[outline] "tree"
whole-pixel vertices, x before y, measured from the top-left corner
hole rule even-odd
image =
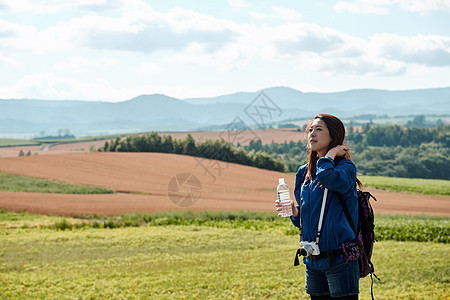
[[[250,157],[249,157],[247,152],[242,148],[234,148],[233,151],[233,155],[235,158],[235,162],[240,164],[247,165],[251,165],[252,162]]]
[[[364,123],[362,126],[362,131],[364,134],[368,132],[370,130],[371,126],[371,124],[369,123]]]
[[[163,137],[162,146],[162,152],[169,153],[173,153],[174,151],[174,147],[172,138],[169,134],[169,136],[165,136]]]
[[[102,149],[103,152],[105,152],[109,151],[109,143],[110,142],[106,141]]]
[[[408,121],[406,125],[408,127],[416,126],[419,127],[424,127],[425,125],[425,116],[423,115],[418,115],[414,117],[412,121]]]
[[[114,140],[110,143],[108,151],[114,152],[117,151],[118,146],[120,141],[120,137],[118,135],[115,140]]]
[[[148,151],[151,152],[161,152],[162,144],[162,140],[160,136],[159,136],[157,132],[151,132],[150,134],[145,136],[148,142]]]
[[[182,141],[183,140],[174,140],[173,143],[173,152],[177,154],[183,154],[184,144]]]
[[[144,137],[146,136],[136,136],[134,139],[134,146],[137,152],[149,152],[150,147],[149,146],[148,140]]]
[[[195,141],[191,134],[188,134],[186,138],[184,139],[183,144],[183,154],[190,155],[196,155],[197,153],[197,149],[195,143]]]
[[[352,140],[353,139],[354,129],[353,125],[353,121],[350,121],[348,126],[347,129],[347,137],[345,137],[349,140]]]
[[[259,139],[255,141],[253,140],[251,140],[249,144],[249,148],[250,150],[261,151],[262,149],[262,143],[261,139]]]

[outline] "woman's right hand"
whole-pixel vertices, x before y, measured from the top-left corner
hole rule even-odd
[[[276,211],[278,212],[278,216],[282,217],[281,216],[281,214],[282,206],[279,200],[277,199],[275,202]],[[295,206],[293,201],[291,201],[293,215],[296,219],[298,215],[298,210],[296,206]]]

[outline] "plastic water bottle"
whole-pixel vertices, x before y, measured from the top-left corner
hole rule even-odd
[[[292,207],[290,198],[290,194],[288,186],[285,183],[284,178],[280,178],[279,180],[279,184],[277,187],[277,191],[278,199],[282,207],[280,214],[281,217],[287,217],[292,216],[293,212],[292,211]]]

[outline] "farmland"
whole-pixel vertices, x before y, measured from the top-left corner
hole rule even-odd
[[[9,210],[72,216],[83,214],[101,214],[118,215],[132,211],[149,212],[186,209],[172,203],[168,198],[168,182],[178,174],[187,172],[198,178],[201,184],[201,195],[196,203],[188,208],[196,211],[213,210],[236,210],[273,211],[274,191],[279,177],[285,177],[289,187],[294,187],[294,176],[278,172],[265,170],[234,164],[203,159],[173,154],[151,153],[68,153],[66,154],[5,158],[1,159],[0,172],[47,179],[78,185],[93,185],[107,188],[117,192],[116,194],[98,195],[81,195],[15,192],[0,192],[0,207]],[[419,195],[392,192],[368,188],[379,200],[372,205],[380,213],[397,214],[402,213],[450,216],[449,196]]]
[[[0,139],[0,157],[17,157],[21,149],[25,152],[31,151],[31,155],[37,154],[41,155],[54,154],[58,154],[70,152],[85,152],[103,147],[105,141],[109,141],[117,137],[115,136],[107,136],[90,137],[62,140],[26,140]],[[218,140],[223,139],[234,143],[235,144],[239,143],[245,146],[251,140],[261,139],[264,144],[268,144],[273,142],[282,143],[286,141],[295,141],[304,140],[305,136],[304,132],[300,132],[293,128],[270,129],[243,131],[236,137],[230,136],[233,132],[224,130],[220,131],[204,131],[182,132],[160,132],[160,136],[171,136],[175,139],[184,139],[188,134],[192,135],[194,139],[201,141],[206,140]],[[49,145],[45,148],[41,146]]]
[[[289,221],[284,219],[277,221],[277,227],[267,221],[267,227],[258,229],[246,228],[236,220],[227,222],[235,225],[227,228],[204,225],[148,225],[110,229],[98,229],[90,227],[71,228],[60,230],[45,227],[50,217],[23,215],[28,225],[19,228],[7,226],[17,224],[17,214],[6,213],[0,220],[0,235],[3,246],[0,250],[1,265],[0,282],[0,295],[11,299],[62,298],[79,299],[83,298],[110,299],[136,298],[169,299],[309,299],[304,292],[304,265],[296,268],[291,265],[299,237],[284,233],[282,229],[291,226]],[[388,241],[375,243],[374,265],[381,282],[375,281],[375,299],[449,299],[448,262],[449,258],[448,244]],[[363,278],[360,283],[361,299],[370,299],[370,278]],[[428,259],[419,259],[425,247]]]
[[[40,143],[36,141],[35,141],[20,139],[0,139],[0,147],[5,147],[24,146],[37,145]]]
[[[151,153],[96,153],[68,151],[72,153],[23,157],[1,157],[0,172],[15,175],[12,180],[23,180],[22,176],[50,181],[54,184],[88,185],[102,187],[115,192],[111,194],[72,194],[66,185],[60,194],[41,190],[20,191],[20,185],[8,191],[0,191],[0,238],[2,245],[0,252],[0,297],[11,299],[89,299],[121,299],[125,298],[180,299],[309,299],[304,292],[304,266],[293,268],[292,263],[298,242],[297,230],[285,219],[277,218],[273,209],[274,189],[279,177],[285,177],[289,186],[293,187],[294,175],[244,166],[173,154]],[[376,299],[449,299],[449,250],[448,238],[450,209],[448,195],[431,195],[411,194],[380,190],[370,187],[369,178],[363,178],[367,183],[368,188],[379,200],[373,203],[376,214],[376,228],[378,241],[375,245],[374,264],[381,281],[374,284]],[[191,207],[178,206],[168,199],[169,181],[182,172],[196,176],[201,184],[201,195]],[[364,277],[360,284],[360,299],[370,299],[370,280]],[[424,250],[427,258],[422,259]]]
[[[102,187],[73,185],[65,183],[36,178],[14,175],[4,173],[0,173],[0,191],[26,192],[49,193],[78,194],[104,194],[113,193],[113,191]]]
[[[415,179],[405,178],[396,178],[380,176],[362,176],[359,178],[365,186],[383,190],[399,192],[412,193],[422,194],[427,195],[443,195],[450,196],[450,181],[448,180]]]

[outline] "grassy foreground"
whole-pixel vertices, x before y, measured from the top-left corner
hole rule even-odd
[[[298,229],[284,219],[279,217],[274,213],[252,212],[245,211],[193,212],[186,211],[157,213],[148,214],[138,213],[127,214],[117,217],[87,216],[80,216],[75,219],[68,219],[61,217],[53,217],[36,215],[25,213],[14,213],[0,210],[0,228],[19,228],[24,229],[36,227],[57,230],[68,230],[94,228],[99,229],[106,229],[147,226],[196,226],[229,229],[245,229],[253,231],[263,231],[286,235],[298,235]],[[450,218],[424,215],[398,215],[394,216],[375,214],[375,237],[377,241],[384,241],[388,240],[445,243],[450,243]]]
[[[284,234],[282,230],[245,228],[240,226],[224,228],[202,225],[159,225],[105,229],[85,227],[62,230],[40,227],[51,222],[59,222],[66,219],[24,214],[2,213],[0,231],[0,298],[13,299],[203,299],[309,299],[304,292],[304,266],[293,267],[293,259],[298,243],[298,237]],[[450,245],[445,243],[383,241],[376,243],[373,260],[377,274],[382,280],[374,282],[375,299],[450,299]],[[360,299],[370,299],[370,278],[363,278],[360,283]],[[26,223],[27,227],[15,227],[19,222]],[[281,219],[285,223],[289,224],[289,220]],[[67,222],[76,222],[70,218]]]

